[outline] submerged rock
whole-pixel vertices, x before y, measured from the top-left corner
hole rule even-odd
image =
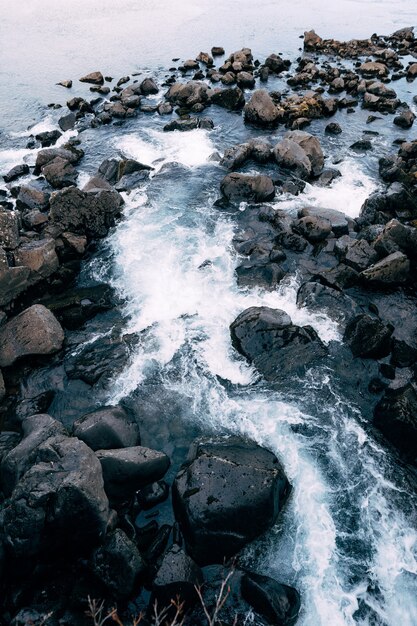
[[[249,542],[264,532],[273,525],[288,496],[289,485],[279,461],[272,453],[249,441],[237,438],[218,439],[198,442],[191,447],[187,464],[178,473],[173,486],[173,504],[176,517],[180,524],[188,552],[198,564],[222,563],[226,559],[235,554]]]

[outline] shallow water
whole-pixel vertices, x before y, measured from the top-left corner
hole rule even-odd
[[[417,563],[416,498],[404,470],[371,433],[368,414],[360,412],[341,387],[336,373],[326,367],[312,369],[302,381],[294,377],[286,391],[275,391],[263,385],[254,369],[235,353],[230,342],[229,325],[245,307],[264,305],[286,310],[296,324],[311,324],[325,343],[340,341],[340,328],[327,316],[296,307],[298,276],[292,276],[274,292],[237,288],[234,270],[239,261],[231,243],[236,229],[233,216],[213,207],[224,171],[210,157],[247,137],[270,134],[245,128],[240,117],[212,107],[208,112],[216,124],[213,132],[163,133],[164,120],[155,115],[141,115],[122,126],[83,131],[80,135],[87,154],[81,166],[81,181],[86,180],[103,159],[123,154],[156,167],[148,185],[127,197],[124,218],[84,274],[109,278],[124,299],[127,331],[140,333],[141,339],[125,371],[112,382],[106,401],[119,402],[143,392],[157,380],[161,397],[175,398],[176,406],[165,407],[179,415],[179,432],[168,445],[177,463],[183,458],[183,435],[197,427],[204,432],[236,432],[246,434],[277,453],[294,488],[278,527],[246,551],[245,559],[253,567],[298,587],[302,594],[301,626],[415,626],[417,622]],[[61,112],[45,110],[47,102],[64,102],[69,94],[88,94],[88,88],[80,84],[68,91],[53,83],[97,69],[115,76],[148,69],[162,79],[174,56],[189,58],[214,45],[224,45],[228,53],[247,44],[261,60],[272,51],[297,56],[302,32],[313,27],[322,35],[344,38],[369,36],[373,32],[387,33],[417,21],[417,10],[413,1],[379,2],[346,0],[333,5],[320,1],[265,2],[261,8],[246,0],[223,3],[181,2],[134,2],[129,0],[96,2],[33,0],[8,6],[0,0],[0,88],[1,174],[23,159],[32,165],[37,152],[26,148],[28,126],[37,123],[37,132],[54,128]],[[367,112],[359,110],[352,116],[341,110],[333,119],[343,125],[344,133],[334,138],[323,136],[324,121],[314,121],[308,130],[320,136],[330,166],[335,160],[343,176],[326,189],[308,185],[302,196],[279,196],[273,205],[292,213],[305,204],[340,209],[351,217],[357,216],[364,200],[378,187],[378,157],[391,150],[394,138],[414,135],[393,127],[391,116],[380,121],[373,152],[359,156],[348,148],[365,131]],[[413,87],[403,81],[393,86],[410,103]],[[268,89],[280,88],[282,80],[269,82]],[[285,130],[279,129],[272,137],[276,140]]]

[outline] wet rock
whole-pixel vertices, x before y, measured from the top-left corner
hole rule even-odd
[[[202,82],[193,80],[186,83],[187,84],[178,83],[174,83],[170,88],[166,96],[168,100],[180,105],[181,106],[189,109],[196,104],[204,104],[208,103],[209,97],[209,86]]]
[[[390,339],[394,329],[392,325],[385,325],[380,319],[371,317],[368,315],[358,315],[349,322],[346,328],[343,339],[350,348],[355,357],[370,358],[383,358],[389,354],[391,347],[391,343]]]
[[[199,125],[199,120],[195,117],[191,117],[193,118],[185,119],[175,120],[165,125],[163,129],[165,132],[170,131],[178,130],[179,131],[187,131],[197,129]]]
[[[225,51],[223,47],[217,46],[213,46],[211,49],[211,54],[214,56],[221,56],[225,54]]]
[[[369,61],[362,64],[359,68],[359,72],[366,76],[374,76],[385,77],[390,73],[386,65],[380,62]]]
[[[281,108],[276,105],[269,94],[266,90],[258,90],[254,92],[249,101],[244,108],[244,113],[245,121],[261,126],[275,126],[283,117],[283,112]]]
[[[53,354],[61,349],[64,339],[64,333],[59,323],[51,312],[42,305],[32,305],[0,328],[0,367],[6,367],[12,365],[17,359],[28,356],[35,355],[48,355]]]
[[[70,80],[63,80],[57,83],[57,85],[62,86],[69,89],[70,88],[72,87],[72,80],[68,79]]]
[[[251,72],[241,71],[242,72],[238,72],[236,79],[237,80],[237,84],[240,88],[245,89],[252,89],[255,85],[255,79],[252,73]]]
[[[248,262],[241,265],[236,268],[237,281],[240,286],[255,287],[261,287],[267,289],[274,289],[281,281],[285,277],[286,273],[277,263],[255,264]]]
[[[8,304],[27,289],[28,285],[28,279],[30,272],[29,268],[25,267],[2,267],[0,270],[0,307]]]
[[[107,535],[103,544],[94,551],[91,565],[95,574],[107,588],[117,599],[121,598],[126,599],[130,597],[136,589],[140,577],[143,576],[146,570],[146,565],[139,552],[136,546],[120,528]]]
[[[293,224],[293,230],[304,237],[313,244],[324,240],[331,234],[331,222],[325,218],[315,215],[308,215],[297,220]]]
[[[82,82],[88,83],[96,85],[103,85],[104,82],[104,78],[101,72],[97,71],[96,71],[86,75],[79,79],[81,83]]]
[[[49,438],[38,446],[35,462],[20,479],[12,494],[5,514],[4,525],[6,540],[14,556],[26,558],[37,555],[41,552],[55,550],[66,551],[72,555],[79,550],[90,549],[105,532],[109,516],[108,501],[103,489],[103,482],[99,463],[94,454],[84,443],[75,438],[58,435]]]
[[[30,269],[29,283],[33,284],[51,276],[57,270],[59,263],[57,255],[55,251],[55,243],[53,239],[41,239],[20,245],[14,254],[14,258],[16,266],[24,266]]]
[[[407,80],[414,80],[417,76],[417,63],[413,63],[408,67],[407,72]]]
[[[392,346],[391,363],[394,367],[398,367],[405,368],[414,365],[417,360],[417,347],[414,345],[410,345],[405,341],[397,339],[394,337],[392,341]]]
[[[269,624],[273,624],[277,626],[293,626],[297,620],[301,605],[299,593],[294,588],[284,585],[269,577],[260,575],[252,572],[246,572],[242,578],[241,583],[241,590],[243,598],[252,606],[255,611],[268,621]]]
[[[269,70],[275,74],[279,74],[284,71],[288,69],[290,65],[290,62],[275,54],[270,54],[265,61],[265,65]]]
[[[213,58],[206,52],[200,52],[196,60],[208,66],[214,65],[213,64]]]
[[[56,189],[60,189],[74,185],[75,185],[78,177],[78,173],[68,160],[57,157],[42,168],[42,173],[50,184],[50,185]]]
[[[288,164],[297,170],[299,168],[308,175],[318,176],[322,172],[324,164],[324,155],[318,139],[312,135],[303,131],[290,131],[285,134],[283,141],[291,142],[290,147],[290,151],[286,150],[286,156],[283,162]],[[281,152],[279,148],[281,142],[276,145],[274,152],[277,162],[281,164],[279,159]],[[308,159],[311,168],[307,167],[304,155],[298,150],[296,151],[293,145],[294,143],[300,148]],[[300,166],[296,165],[299,160]]]
[[[137,500],[142,510],[147,510],[152,508],[158,504],[164,502],[168,498],[169,494],[169,485],[164,481],[159,481],[146,486],[139,491],[137,495]]]
[[[415,459],[415,454],[417,442],[417,395],[413,384],[409,384],[397,390],[387,390],[382,398],[375,408],[374,415],[374,424],[385,436],[390,442],[400,450]]]
[[[219,164],[229,169],[233,170],[242,165],[245,161],[251,157],[253,149],[252,145],[248,143],[244,143],[233,147],[226,149],[224,154]]]
[[[80,234],[85,234],[90,237],[105,237],[110,227],[114,225],[116,216],[120,214],[121,205],[123,201],[120,195],[115,191],[101,191],[97,193],[83,192],[75,188],[68,188],[52,196],[50,203],[50,220],[57,225],[62,232],[68,231]]]
[[[373,149],[373,147],[371,141],[362,139],[357,141],[350,145],[350,149],[354,150],[356,152],[365,152]]]
[[[78,149],[65,147],[58,148],[47,148],[39,151],[36,160],[34,174],[40,174],[45,166],[55,159],[59,158],[63,161],[67,161],[71,164],[77,163],[83,156],[83,151]]]
[[[172,113],[173,111],[173,107],[170,103],[166,102],[161,102],[163,103],[158,104],[157,109],[158,114],[161,115],[168,115]]]
[[[156,82],[153,78],[147,77],[141,82],[140,86],[140,90],[142,94],[146,96],[149,95],[156,94],[159,92],[159,88]]]
[[[363,271],[377,261],[378,255],[375,250],[366,240],[362,239],[363,240],[354,240],[347,248],[344,258],[345,264],[351,267],[358,272]]]
[[[408,129],[412,127],[413,124],[416,117],[414,113],[409,109],[403,111],[400,115],[395,117],[393,121],[395,125],[396,125],[404,129]]]
[[[2,210],[0,208],[0,246],[6,250],[14,250],[19,244],[20,239],[19,234],[19,225],[18,214],[16,211]]]
[[[188,607],[198,601],[198,598],[195,587],[202,585],[204,578],[201,570],[196,564],[178,545],[174,545],[164,556],[163,560],[154,579],[152,587],[152,597],[150,605],[153,606],[155,599],[160,607],[170,606],[171,600],[175,601],[178,596],[185,602]]]
[[[399,251],[393,253],[361,272],[360,276],[363,281],[367,284],[378,287],[395,287],[408,281],[410,273],[410,263],[406,255]]]
[[[222,181],[220,187],[221,193],[227,200],[236,201],[249,200],[255,202],[260,202],[270,200],[275,196],[275,187],[271,178],[264,175],[250,175],[235,173],[230,173]]]
[[[29,166],[26,164],[21,164],[13,167],[8,173],[3,176],[4,182],[9,183],[13,181],[22,176],[29,174]]]
[[[242,312],[230,326],[232,343],[236,350],[250,361],[268,381],[278,381],[293,373],[302,371],[304,367],[324,357],[327,352],[316,332],[310,326],[300,327],[292,324],[290,317],[282,311],[264,307],[252,307]]]
[[[302,284],[297,294],[297,306],[301,307],[304,306],[315,312],[321,312],[325,309],[330,318],[340,323],[344,323],[347,320],[358,314],[358,307],[354,300],[339,290],[322,284],[319,282],[307,282]]]
[[[50,131],[46,131],[35,135],[35,139],[41,142],[41,147],[48,147],[55,144],[62,135],[61,131],[55,130]]]
[[[238,87],[234,88],[220,89],[215,89],[211,96],[211,101],[212,103],[227,109],[230,110],[238,110],[242,109],[245,105],[245,99],[242,90]]]
[[[112,449],[132,447],[136,446],[140,443],[139,430],[137,423],[126,412],[122,407],[116,406],[107,406],[99,409],[83,416],[74,422],[73,435],[85,442],[92,450]]]
[[[288,496],[289,485],[278,459],[270,452],[249,441],[236,438],[225,438],[198,442],[191,447],[187,463],[179,472],[173,485],[173,501],[175,514],[184,536],[188,553],[198,564],[220,563],[236,553],[246,544],[264,532],[273,525]]]
[[[62,424],[47,414],[37,414],[26,417],[21,421],[22,435],[22,440],[17,442],[16,447],[11,450],[4,456],[1,466],[1,483],[3,491],[7,495],[12,494],[20,479],[26,472],[36,461],[39,446],[52,436],[65,435],[66,432]]]
[[[164,453],[155,451],[141,446],[112,450],[100,450],[96,453],[102,467],[105,487],[106,492],[111,499],[116,501],[131,498],[137,490],[162,478],[168,469],[170,464],[170,460]]]
[[[282,167],[293,171],[298,176],[303,179],[308,179],[311,174],[311,164],[305,151],[294,141],[284,138],[274,147],[274,156],[277,163]]]
[[[394,219],[389,221],[376,238],[374,244],[375,250],[382,256],[387,256],[392,253],[399,250],[403,252],[411,258],[415,258],[417,254],[417,228],[403,224],[396,219]]]
[[[256,161],[260,163],[266,163],[271,160],[272,156],[273,156],[272,147],[267,141],[262,138],[258,138],[250,141],[249,144],[251,147],[251,157]]]
[[[31,186],[21,186],[16,201],[16,206],[19,210],[24,211],[36,209],[40,211],[47,209],[49,202],[50,195],[47,191]]]
[[[65,131],[72,130],[75,126],[77,120],[76,115],[76,114],[72,112],[71,112],[67,114],[58,119],[58,124],[62,131],[67,132]]]
[[[316,184],[322,187],[326,187],[330,185],[334,181],[341,177],[341,172],[337,169],[330,168],[323,170],[318,179]]]

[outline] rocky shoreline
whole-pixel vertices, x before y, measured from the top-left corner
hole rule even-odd
[[[1,472],[0,546],[1,624],[91,624],[87,597],[104,599],[106,611],[117,605],[122,619],[148,605],[142,623],[158,623],[152,613],[155,599],[162,611],[178,595],[185,604],[185,624],[204,624],[216,608],[216,594],[225,579],[230,586],[218,623],[240,624],[252,609],[259,624],[295,624],[302,601],[297,590],[239,565],[239,551],[274,525],[292,489],[277,456],[249,440],[228,436],[196,439],[171,485],[164,481],[172,461],[145,432],[127,403],[103,407],[102,398],[117,373],[122,372],[141,336],[126,334],[122,303],[108,284],[78,285],[81,264],[95,256],[98,244],[123,216],[124,197],[151,180],[153,167],[133,159],[107,157],[82,189],[77,187],[78,167],[83,158],[82,130],[124,124],[140,114],[178,115],[164,126],[164,132],[214,128],[215,122],[204,114],[210,106],[238,113],[249,129],[258,129],[259,136],[229,147],[219,159],[219,211],[229,213],[235,225],[234,247],[243,260],[236,267],[236,281],[241,287],[274,290],[288,275],[299,275],[298,306],[325,313],[339,324],[344,341],[324,344],[312,326],[296,326],[286,312],[265,306],[246,308],[230,326],[231,344],[277,390],[295,376],[302,376],[311,365],[324,364],[337,370],[353,401],[375,406],[368,427],[414,476],[417,444],[417,401],[416,380],[417,140],[399,141],[392,154],[379,159],[381,190],[369,197],[355,220],[336,210],[305,206],[295,218],[269,203],[282,194],[300,195],[307,184],[327,187],[342,174],[336,167],[327,168],[320,138],[300,129],[345,109],[354,113],[357,106],[371,112],[369,124],[389,114],[397,127],[408,131],[416,116],[387,83],[417,78],[417,63],[402,57],[417,57],[417,41],[411,28],[389,36],[343,42],[324,40],[312,31],[304,35],[304,53],[293,69],[290,61],[272,53],[261,65],[247,47],[223,59],[224,49],[215,48],[183,63],[160,86],[154,78],[121,77],[111,91],[112,79],[96,71],[82,78],[96,96],[90,101],[76,96],[67,101],[69,111],[58,120],[63,133],[75,128],[79,134],[63,144],[58,130],[36,134],[29,145],[40,148],[33,168],[22,162],[3,175],[6,186],[0,192],[0,242],[3,252],[0,279],[0,450]],[[137,522],[138,512],[150,511],[169,498],[171,490],[175,525]],[[268,79],[285,75],[288,93],[266,90]],[[360,153],[373,148],[369,138],[350,146]],[[284,126],[287,130],[277,143],[271,143],[270,131]],[[344,131],[339,124],[330,122],[324,132],[336,135]],[[101,339],[90,347],[92,332]],[[72,81],[62,81],[63,88],[72,88]],[[133,602],[143,588],[141,603]]]

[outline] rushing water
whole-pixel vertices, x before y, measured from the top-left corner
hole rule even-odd
[[[297,281],[295,276],[274,292],[238,289],[233,272],[237,259],[232,247],[233,225],[231,219],[211,206],[216,193],[210,182],[216,167],[208,159],[215,147],[206,132],[197,130],[177,137],[155,131],[121,137],[116,143],[130,156],[156,162],[159,169],[173,159],[183,165],[179,172],[156,174],[147,189],[128,199],[125,221],[117,229],[110,241],[116,259],[114,284],[126,298],[130,332],[147,331],[127,370],[115,381],[109,400],[119,402],[157,372],[163,387],[181,398],[186,408],[183,419],[194,420],[212,431],[244,433],[277,452],[295,489],[278,529],[261,545],[247,553],[248,562],[302,589],[303,611],[299,622],[306,626],[372,625],[411,626],[417,623],[417,573],[415,520],[413,516],[413,492],[385,451],[369,435],[358,409],[346,402],[331,371],[317,368],[285,394],[274,392],[257,383],[257,373],[232,351],[228,326],[244,308],[261,304],[286,310],[297,324],[312,324],[325,342],[341,339],[336,325],[324,315],[315,315],[296,306]],[[307,190],[307,200],[334,204],[340,195],[350,196],[349,213],[353,216],[374,186],[369,177],[356,165],[347,163],[343,180],[318,196],[313,188]],[[291,211],[291,200],[282,203]]]
[[[125,299],[126,331],[139,333],[141,339],[124,373],[114,380],[106,400],[119,403],[156,379],[167,397],[179,398],[183,431],[193,424],[205,431],[244,433],[277,453],[294,488],[278,527],[247,550],[244,558],[253,566],[301,589],[303,606],[299,623],[305,626],[415,626],[417,622],[417,564],[416,497],[403,469],[373,437],[366,416],[348,400],[335,373],[325,367],[311,369],[303,380],[293,379],[286,392],[270,390],[230,344],[229,325],[245,307],[265,305],[286,310],[296,324],[311,324],[325,343],[340,341],[340,329],[324,313],[318,314],[296,307],[298,276],[292,276],[274,292],[237,288],[234,270],[239,261],[232,244],[235,229],[233,216],[213,207],[223,172],[211,156],[245,137],[260,134],[244,128],[240,116],[210,109],[216,125],[214,132],[163,133],[159,116],[141,116],[124,127],[85,131],[81,136],[87,152],[80,181],[87,179],[103,158],[122,154],[155,166],[150,182],[126,198],[124,219],[111,235],[105,254],[112,261],[101,267]],[[303,29],[314,27],[326,36],[368,36],[373,30],[388,32],[417,20],[413,1],[380,2],[344,0],[331,8],[326,2],[265,2],[261,8],[247,2],[178,3],[116,2],[87,3],[73,0],[64,4],[43,0],[22,1],[8,8],[0,1],[2,12],[2,129],[4,139],[0,156],[1,173],[23,159],[33,164],[37,151],[25,148],[28,124],[43,118],[36,130],[54,129],[59,112],[44,113],[43,105],[50,100],[61,101],[68,95],[49,83],[100,68],[115,75],[146,67],[161,76],[172,55],[191,57],[214,44],[224,45],[228,51],[250,44],[258,57],[279,49],[295,56]],[[309,128],[321,136],[329,163],[336,158],[343,176],[326,189],[308,185],[300,197],[279,197],[275,205],[292,213],[305,204],[336,208],[355,218],[365,198],[377,187],[377,160],[404,131],[394,130],[390,120],[381,120],[381,135],[374,140],[375,152],[365,157],[350,152],[347,146],[363,132],[366,113],[361,111],[350,117],[340,111],[335,118],[344,128],[344,134],[336,138],[322,137],[323,123],[316,120]],[[404,99],[411,101],[408,84],[395,84]],[[41,18],[49,10],[50,20]]]

